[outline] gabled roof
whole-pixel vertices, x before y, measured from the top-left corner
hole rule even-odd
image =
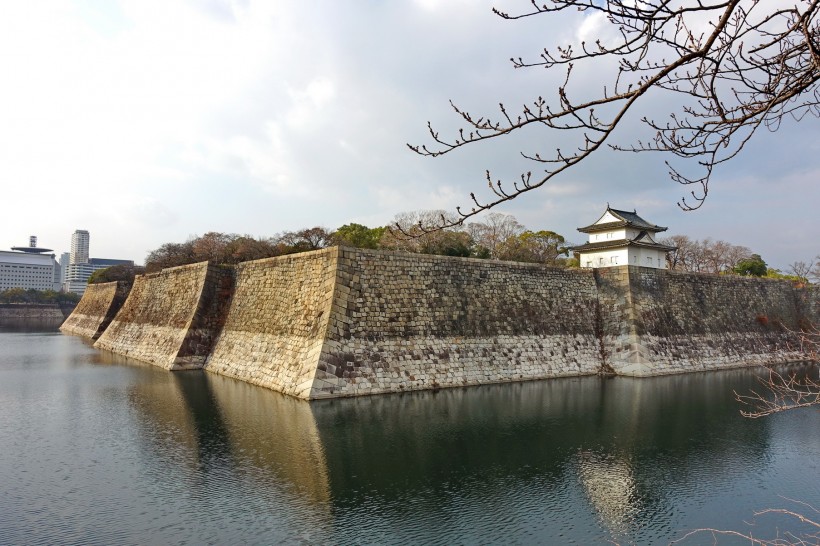
[[[634,246],[638,247],[651,248],[664,251],[672,251],[677,247],[673,247],[656,243],[651,243],[625,239],[605,241],[592,243],[588,243],[570,248],[571,251],[584,252],[589,252],[599,250],[603,250],[627,247]]]
[[[624,227],[629,227],[652,232],[659,232],[667,230],[667,227],[658,226],[646,221],[638,215],[635,210],[631,212],[615,209],[608,206],[606,210],[596,222],[588,226],[578,228],[578,232],[590,233],[609,230]],[[619,220],[613,221],[603,223],[599,223],[608,213]]]
[[[588,243],[570,248],[569,250],[580,252],[586,252],[627,247],[631,246],[657,249],[665,252],[676,250],[677,247],[663,244],[655,242],[647,231],[642,231],[638,236],[633,239],[624,239],[610,240]]]

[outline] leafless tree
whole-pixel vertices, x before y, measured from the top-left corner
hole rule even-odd
[[[799,278],[804,282],[808,282],[809,277],[812,272],[813,264],[802,261],[796,261],[789,265],[789,273]]]
[[[483,222],[475,222],[468,225],[468,230],[476,243],[488,249],[492,259],[512,259],[506,248],[510,240],[517,237],[525,231],[525,227],[516,220],[515,216],[499,213],[490,213],[485,217]]]
[[[808,276],[810,281],[820,284],[820,255],[817,255],[813,260],[813,265],[810,271]]]
[[[735,157],[761,125],[775,131],[786,116],[799,120],[807,115],[820,116],[820,24],[817,19],[820,0],[794,0],[790,2],[749,0],[544,0],[543,4],[533,1],[529,12],[513,15],[493,9],[498,16],[511,20],[576,11],[598,16],[609,23],[618,39],[545,48],[536,60],[511,59],[514,68],[540,68],[565,70],[565,78],[552,99],[540,96],[514,113],[501,103],[497,115],[476,115],[450,103],[464,125],[451,137],[444,137],[428,123],[432,145],[407,145],[420,155],[436,157],[467,145],[505,136],[532,125],[574,134],[575,142],[571,147],[547,152],[520,152],[523,157],[545,169],[540,173],[527,172],[511,183],[495,180],[488,171],[485,178],[491,192],[485,200],[471,192],[472,205],[466,211],[458,206],[455,220],[441,219],[438,228],[448,227],[538,187],[593,155],[605,144],[616,150],[668,152],[696,166],[696,174],[685,174],[668,163],[672,180],[694,188],[679,204],[685,211],[699,208],[709,193],[709,181],[715,167]],[[682,112],[671,112],[667,120],[642,119],[656,133],[652,140],[625,145],[608,143],[615,130],[651,90],[681,97]],[[572,86],[574,66],[592,62],[597,70],[616,62],[618,74],[593,97],[580,96]]]
[[[316,250],[325,248],[331,244],[332,232],[323,227],[317,226],[316,227],[303,229],[298,231],[288,232],[283,232],[276,237],[277,241],[299,251]]]
[[[380,243],[383,248],[419,253],[425,249],[437,246],[445,236],[434,227],[445,223],[451,226],[455,226],[455,215],[443,210],[418,210],[420,211],[403,212],[396,215],[393,221],[393,225],[396,229],[387,230],[384,234]],[[452,231],[451,227],[443,231]]]
[[[742,260],[749,258],[752,254],[750,249],[744,246],[734,245],[721,240],[713,241],[709,238],[702,240],[694,240],[684,235],[676,235],[660,240],[665,244],[676,247],[675,251],[670,252],[667,256],[667,263],[670,269],[686,271],[709,273],[718,273],[732,269]]]

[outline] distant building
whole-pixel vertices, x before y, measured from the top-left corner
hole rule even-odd
[[[62,289],[66,292],[71,292],[80,295],[84,294],[88,280],[94,271],[117,265],[135,265],[132,260],[107,259],[103,258],[89,258],[90,242],[90,233],[85,230],[76,230],[71,236],[71,251],[68,263],[64,270],[62,281]]]
[[[646,221],[638,215],[635,210],[631,212],[613,209],[608,206],[606,210],[596,222],[577,231],[589,234],[589,242],[571,249],[580,254],[580,266],[584,268],[598,268],[631,265],[666,269],[666,253],[675,249],[676,247],[658,243],[655,238],[656,234],[668,229]]]
[[[37,247],[37,236],[31,236],[28,247],[12,247],[12,251],[0,251],[0,292],[14,288],[42,290],[60,290],[60,268],[53,254],[47,254],[51,249]]]
[[[66,279],[67,271],[68,266],[70,262],[70,252],[63,252],[60,256],[59,262],[61,273],[60,282],[61,287]]]
[[[70,264],[80,264],[89,263],[90,233],[86,230],[75,230],[71,238]]]
[[[89,279],[94,271],[107,268],[116,265],[128,265],[133,266],[134,262],[130,260],[104,259],[91,258],[88,263],[72,264],[68,265],[65,277],[62,286],[64,292],[72,292],[80,295],[84,294]]]

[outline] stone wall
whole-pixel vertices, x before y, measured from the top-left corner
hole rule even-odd
[[[103,333],[124,303],[130,289],[130,284],[116,281],[112,282],[92,284],[88,285],[80,301],[71,314],[65,321],[60,328],[62,332],[81,336],[95,340]]]
[[[241,263],[236,266],[234,295],[225,324],[205,367],[209,371],[233,377],[302,398],[309,398],[312,391],[317,365],[325,336],[334,292],[338,247],[319,251]]]
[[[342,248],[331,249],[242,263],[232,271],[200,263],[138,277],[127,301],[96,345],[171,369],[198,367],[305,399],[372,394],[610,372],[628,375],[655,375],[802,359],[794,332],[810,323],[820,323],[820,298],[817,290],[799,289],[784,281],[681,273],[631,266],[594,270],[568,270],[528,264]]]
[[[796,332],[811,323],[818,324],[816,290],[795,288],[789,281],[732,276],[686,273],[631,266],[596,270],[599,287],[606,360],[616,373],[626,375],[655,375],[800,360],[804,358]]]
[[[40,329],[47,330],[56,330],[63,322],[67,314],[71,312],[71,307],[65,306],[55,303],[45,304],[23,303],[0,303],[0,328],[12,330]]]
[[[336,289],[327,335],[318,365],[311,398],[358,395],[593,374],[600,370],[600,348],[595,330],[597,292],[592,271],[551,268],[542,265],[348,249],[340,249],[336,274]]]
[[[112,322],[95,343],[95,347],[125,355],[169,369],[182,369],[201,368],[224,321],[224,313],[232,291],[232,269],[203,263],[164,269],[160,272],[137,276],[128,297]]]
[[[592,271],[572,271],[529,264],[463,259],[338,248],[244,263],[236,267],[235,293],[224,327],[204,368],[302,398],[360,395],[596,373],[600,366],[600,347],[595,333],[596,289]]]

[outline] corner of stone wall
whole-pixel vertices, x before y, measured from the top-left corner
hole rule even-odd
[[[628,265],[615,267],[594,269],[595,282],[598,288],[598,324],[596,330],[601,346],[601,373],[637,376],[651,375],[651,363],[647,349],[641,344],[637,324],[632,286],[633,280],[639,273],[639,268]]]
[[[333,277],[332,290],[320,329],[321,342],[315,355],[316,361],[315,373],[309,391],[305,392],[305,398],[312,400],[333,397],[337,396],[336,392],[345,381],[337,372],[341,369],[335,356],[339,351],[340,344],[336,339],[343,335],[345,321],[349,320],[346,314],[350,293],[349,282],[352,278],[348,265],[355,260],[361,249],[343,246],[335,246],[328,249],[333,265],[331,273]]]
[[[174,360],[171,370],[198,369],[203,367],[224,324],[233,293],[235,277],[235,268],[230,265],[219,265],[208,262],[202,273],[203,278],[200,283],[200,292],[196,308],[187,327],[187,331],[181,346]]]
[[[81,336],[94,340],[98,339],[104,332],[115,317],[128,295],[131,285],[122,281],[114,281],[106,283],[100,283],[89,285],[82,297],[60,328],[62,332]]]

